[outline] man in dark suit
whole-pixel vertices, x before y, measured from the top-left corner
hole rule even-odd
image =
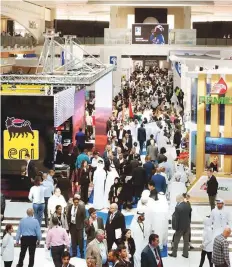
[[[177,203],[173,217],[174,222],[172,222],[173,228],[173,229],[177,231],[175,233],[173,246],[171,255],[170,253],[169,256],[172,257],[177,257],[177,255],[178,245],[182,236],[183,236],[184,245],[183,249],[183,253],[182,256],[186,258],[188,258],[189,238],[190,233],[191,213],[192,210],[190,205],[184,201],[184,199],[183,195],[179,195],[181,196],[177,196]]]
[[[141,254],[141,267],[163,267],[163,264],[159,247],[159,236],[155,234],[151,234],[149,237],[149,243],[144,249]]]
[[[119,172],[120,166],[119,159],[116,159],[118,158],[114,156],[112,152],[109,152],[108,156],[105,160],[105,166],[106,170],[109,170],[109,168],[114,168],[118,171],[116,172]]]
[[[125,137],[126,132],[123,128],[123,124],[122,126],[121,124],[119,130],[117,130],[117,134],[118,144],[120,147],[122,145],[122,141],[123,137]]]
[[[116,233],[120,234],[119,233],[121,230],[121,234],[126,228],[124,215],[119,211],[118,210],[118,205],[115,203],[114,203],[110,205],[110,207],[106,224],[105,228],[107,236],[107,240],[108,250],[110,250],[111,249],[114,242],[117,244],[118,239],[120,239],[120,236],[116,236]]]
[[[215,207],[215,202],[217,194],[218,187],[218,183],[216,178],[213,174],[213,170],[212,169],[208,169],[207,172],[208,177],[207,184],[207,192],[209,199],[209,201],[211,208],[212,211]]]
[[[79,203],[79,199],[75,197],[74,196],[73,203],[73,204],[69,206],[67,214],[67,220],[71,237],[72,249],[72,257],[76,257],[77,255],[77,246],[79,246],[81,258],[84,258],[84,240],[83,235],[84,225],[85,217],[86,219],[85,205]]]
[[[131,134],[130,136],[127,132],[125,135],[126,141],[126,147],[127,145],[129,152],[132,148],[133,144],[132,143],[132,139]]]
[[[146,129],[145,131],[144,127],[142,123],[141,126],[138,130],[137,140],[139,141],[140,147],[140,153],[142,153],[143,149],[144,142],[146,141]]]
[[[141,158],[140,160],[140,155],[136,153],[136,149],[134,148],[133,147],[128,157],[128,161],[130,162],[135,159],[138,159],[140,162]]]
[[[95,209],[94,208],[90,208],[88,211],[89,215],[89,218],[85,219],[85,232],[87,236],[87,246],[93,239],[94,241],[95,236],[95,232],[99,229],[100,229],[104,230],[104,226],[103,219],[101,217],[97,217],[97,214]]]
[[[131,266],[131,262],[128,260],[127,249],[125,245],[119,245],[117,249],[119,260],[118,265],[116,266],[121,267],[129,267]]]
[[[138,199],[141,197],[142,191],[143,191],[145,186],[147,182],[147,178],[145,169],[142,167],[142,163],[140,162],[138,167],[134,168],[134,170],[132,172],[132,181],[134,188],[135,203],[138,203]]]
[[[32,183],[33,183],[36,175],[36,170],[35,165],[33,161],[32,162],[29,154],[25,154],[25,159],[27,163],[25,176],[29,178],[31,182]]]

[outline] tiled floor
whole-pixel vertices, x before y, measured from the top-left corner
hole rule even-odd
[[[202,224],[204,217],[210,214],[210,210],[209,206],[205,206],[193,205],[192,219],[193,225],[194,230],[192,230],[192,240],[196,248],[201,244],[202,229],[203,225]],[[179,251],[178,257],[173,259],[168,257],[163,259],[164,267],[198,267],[200,259],[200,251],[191,251],[189,255],[189,259],[186,259],[181,256],[181,251]],[[32,207],[31,203],[25,203],[11,202],[7,201],[5,217],[11,217],[20,219],[20,218],[25,216],[27,208]],[[34,267],[54,267],[52,260],[47,258],[44,248],[37,248],[36,250],[35,263]],[[78,267],[86,266],[84,260],[79,259],[75,258],[76,259],[71,259],[71,263]],[[15,267],[19,258],[20,248],[15,248],[15,253],[14,262],[12,267]],[[169,233],[169,240],[170,242],[173,232],[170,228]],[[25,259],[24,267],[28,265],[28,254]],[[226,207],[232,215],[232,206]],[[207,259],[206,260],[204,266],[209,266]],[[232,237],[229,237],[230,241],[232,240]],[[40,242],[44,244],[44,240]],[[182,243],[181,241],[180,247],[182,247]],[[18,228],[15,226],[15,230]],[[231,256],[231,262],[232,260],[232,254]],[[4,227],[2,225],[2,230]],[[43,235],[45,238],[45,233]],[[134,213],[134,211],[131,212]]]

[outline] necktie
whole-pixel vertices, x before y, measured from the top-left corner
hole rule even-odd
[[[110,225],[112,222],[113,218],[113,214],[111,214],[110,219]]]
[[[157,248],[154,248],[155,253],[156,257],[156,260],[158,263],[157,267],[162,267],[161,260],[158,253]]]

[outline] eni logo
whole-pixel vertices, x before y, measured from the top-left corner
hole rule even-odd
[[[26,153],[30,154],[32,160],[39,160],[39,132],[36,130],[32,130],[30,121],[21,119],[16,119],[13,117],[7,117],[5,123],[7,130],[4,130],[4,159],[13,160],[20,160],[24,159]]]

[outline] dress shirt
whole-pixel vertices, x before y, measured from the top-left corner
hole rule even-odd
[[[33,202],[35,204],[43,204],[44,202],[44,197],[45,189],[43,185],[39,185],[41,186],[35,186],[31,187],[28,198],[29,198],[29,200]]]
[[[47,179],[42,182],[44,183],[42,183],[45,189],[44,192],[44,197],[46,197],[50,198],[52,195],[54,191],[54,187],[52,183],[48,180]]]
[[[99,242],[96,238],[98,244],[100,253],[102,258],[102,264],[105,264],[107,261],[107,251],[104,243],[103,242]]]
[[[47,179],[45,180],[50,181],[54,186],[54,181],[52,176],[48,174],[47,177]]]
[[[217,265],[220,266],[224,264],[227,264],[224,266],[230,266],[229,247],[229,243],[227,239],[221,234],[222,235],[217,236],[214,240],[213,248],[213,252],[212,263],[217,266]]]
[[[70,241],[67,233],[65,229],[58,226],[56,226],[54,227],[48,231],[46,239],[46,243],[47,247],[48,248],[56,246],[61,246],[63,245],[68,246],[70,245]]]
[[[152,251],[157,263],[157,266],[159,266],[159,261],[160,263],[161,259],[158,252],[158,249],[153,247],[149,244],[149,246]],[[157,251],[157,256],[156,254]],[[155,251],[156,249],[156,253]]]
[[[120,130],[119,133],[119,138],[117,138],[121,140],[123,137],[123,130]]]
[[[72,224],[76,224],[76,215],[78,208],[78,206],[74,206],[73,204],[71,212],[71,222]]]
[[[93,221],[93,225],[95,230],[95,233],[98,229],[98,226],[97,219]]]
[[[28,168],[30,161],[30,160],[27,161],[26,171],[26,175],[28,178]]]
[[[37,219],[36,219],[32,217],[28,217],[21,219],[21,221],[20,221],[16,236],[16,242],[18,242],[21,236],[36,236],[37,238],[37,240],[41,240],[41,231],[40,226]]]

